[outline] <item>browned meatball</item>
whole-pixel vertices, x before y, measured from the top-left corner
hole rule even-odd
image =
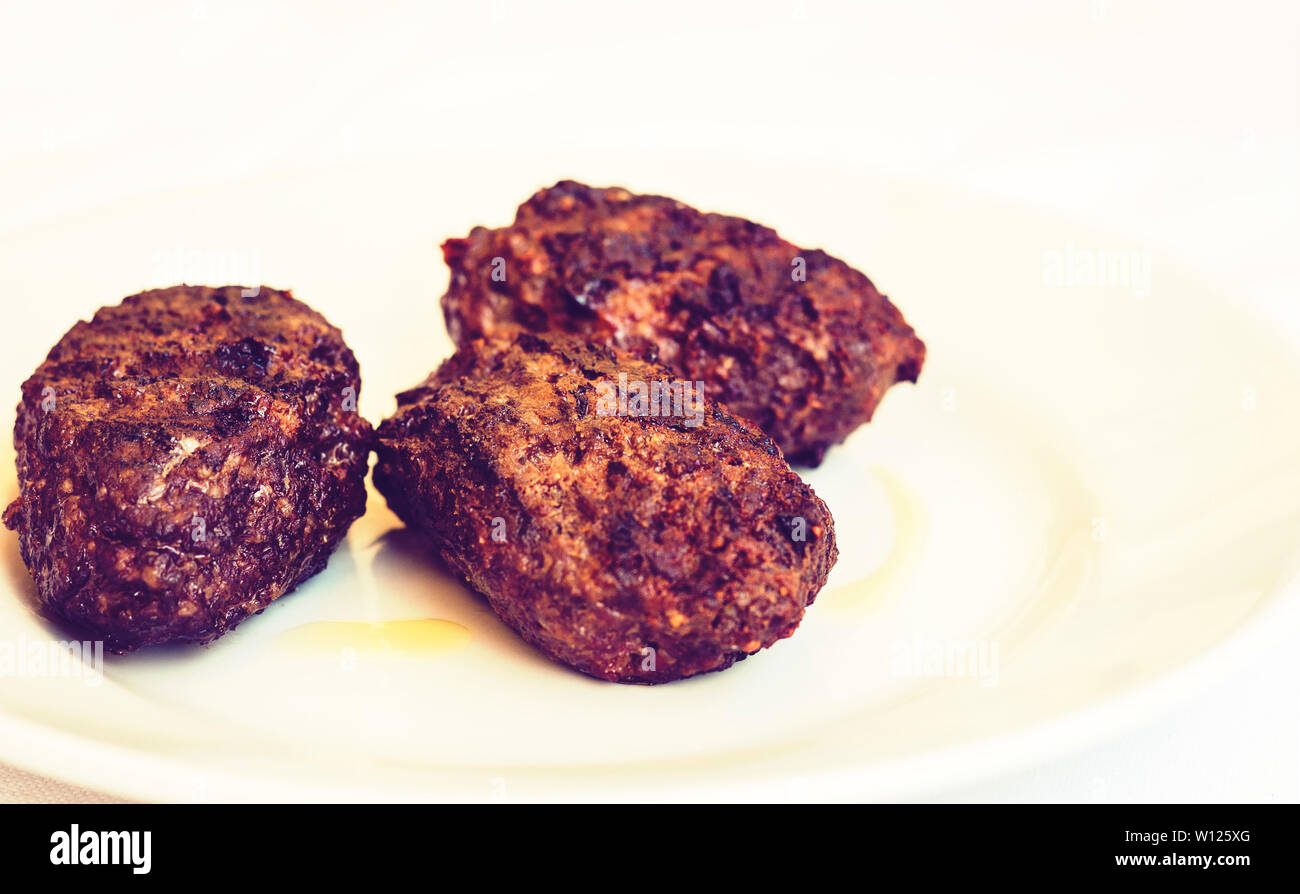
[[[485,596],[502,619],[550,657],[590,675],[611,681],[659,683],[722,668],[793,633],[837,557],[829,510],[789,467],[770,438],[688,384],[672,382],[671,372],[608,347],[521,334],[517,339],[468,342],[420,386],[398,396],[398,412],[379,426],[375,483],[402,520],[428,537],[449,567]]]
[[[71,328],[23,387],[14,436],[21,495],[5,512],[4,523],[19,534],[21,551],[44,609],[117,652],[165,642],[204,642],[216,638],[323,568],[327,558],[365,506],[365,476],[373,432],[355,410],[360,384],[357,362],[336,328],[288,293],[265,289],[247,298],[240,288],[180,287],[137,294]]]
[[[738,218],[700,212],[672,199],[565,181],[539,192],[521,206],[511,226],[493,230],[477,227],[466,238],[448,240],[442,248],[452,276],[442,303],[449,330],[456,344],[520,331],[580,333],[585,339],[618,346],[666,364],[688,380],[704,380],[711,395],[767,431],[791,462],[818,465],[829,447],[869,420],[886,390],[897,381],[916,381],[926,349],[894,305],[860,272],[819,250],[803,250],[781,239],[772,229]]]

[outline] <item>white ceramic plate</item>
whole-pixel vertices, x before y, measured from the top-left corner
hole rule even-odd
[[[31,660],[0,668],[0,760],[118,795],[146,799],[740,799],[909,797],[1048,756],[1109,733],[1176,698],[1295,618],[1295,599],[1285,599],[1300,554],[1300,367],[1293,349],[1248,315],[1243,303],[1122,239],[942,189],[793,165],[748,165],[705,158],[378,158],[300,165],[249,182],[167,191],[0,235],[6,314],[0,377],[12,393],[72,322],[139,289],[192,281],[257,281],[293,291],[340,326],[363,366],[362,411],[375,422],[393,409],[393,393],[416,382],[450,351],[436,302],[447,280],[436,243],[480,223],[500,226],[535,188],[566,176],[664,194],[772,224],[796,244],[821,246],[865,270],[899,305],[930,347],[920,386],[893,389],[875,419],[807,477],[835,514],[842,559],[796,636],[724,672],[655,688],[594,682],[540,658],[415,548],[377,495],[325,572],[215,644],[107,659],[102,678],[75,666],[40,675]],[[38,649],[67,635],[38,618],[13,534],[0,535],[0,649]],[[402,649],[291,632],[320,621],[382,621],[443,618],[469,629],[462,642]],[[3,498],[16,494],[11,450],[5,450]]]

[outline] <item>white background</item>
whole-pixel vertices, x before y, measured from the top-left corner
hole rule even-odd
[[[171,186],[236,181],[301,158],[334,158],[386,151],[667,151],[774,161],[831,162],[919,178],[1054,211],[1181,261],[1300,337],[1297,135],[1300,13],[1295,2],[1138,2],[1134,0],[1043,0],[1039,2],[775,3],[485,3],[232,4],[196,0],[186,3],[4,4],[0,22],[0,239],[33,224]],[[1297,670],[1291,655],[1263,653],[1184,707],[1116,741],[1041,768],[933,797],[978,800],[1297,800],[1300,794]],[[0,797],[57,797],[59,790],[0,769]]]

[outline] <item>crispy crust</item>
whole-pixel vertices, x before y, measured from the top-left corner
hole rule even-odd
[[[354,409],[361,382],[356,361],[336,328],[288,293],[262,288],[256,297],[242,297],[240,288],[179,287],[136,294],[71,328],[23,387],[14,434],[21,495],[5,512],[4,523],[19,533],[21,553],[34,578],[43,609],[117,652],[167,642],[204,642],[213,640],[323,568],[330,553],[364,509],[366,469],[373,431]]]
[[[612,681],[658,683],[720,669],[793,633],[836,559],[832,519],[824,504],[790,469],[769,437],[706,399],[701,423],[692,426],[690,415],[619,416],[604,399],[620,372],[644,382],[670,380],[671,372],[604,346],[521,334],[514,341],[469,342],[421,385],[398,396],[398,412],[379,426],[375,483],[402,520],[429,538],[448,566],[484,595],[501,618],[550,657],[593,676]]]
[[[519,208],[513,225],[499,229],[475,228],[466,239],[449,239],[442,247],[452,278],[441,305],[455,343],[525,331],[578,333],[585,339],[611,344],[666,364],[687,379],[705,381],[712,396],[765,429],[792,462],[818,465],[829,447],[869,420],[886,390],[897,381],[916,381],[926,349],[894,305],[861,273],[819,250],[803,250],[781,239],[772,229],[739,218],[703,213],[672,199],[563,181],[534,195]],[[797,277],[801,259],[806,281]]]

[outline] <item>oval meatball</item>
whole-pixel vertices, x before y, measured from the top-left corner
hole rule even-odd
[[[119,652],[150,644],[211,641],[318,572],[365,505],[365,477],[373,430],[357,412],[360,370],[337,328],[285,291],[182,286],[134,295],[70,329],[23,387],[15,431],[20,497],[6,510],[4,521],[17,535],[44,610]]]
[[[448,329],[456,343],[520,332],[578,333],[585,339],[655,356],[684,378],[704,381],[713,396],[766,431],[794,464],[819,465],[826,451],[871,418],[886,391],[897,382],[917,380],[927,349],[896,307],[862,273],[822,251],[798,248],[769,228],[740,218],[701,212],[673,199],[563,181],[534,195],[519,208],[513,225],[497,229],[477,227],[465,238],[448,240],[442,248],[452,276],[442,302]]]
[[[450,569],[483,595],[503,620],[552,659],[609,681],[659,683],[721,669],[793,633],[836,559],[832,520],[826,506],[789,467],[771,439],[702,393],[700,384],[675,380],[670,371],[611,348],[558,338],[521,335],[512,340],[468,342],[421,385],[398,396],[398,412],[378,428],[375,484],[401,519],[427,537]]]

